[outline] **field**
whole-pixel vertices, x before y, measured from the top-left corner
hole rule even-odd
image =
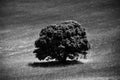
[[[120,45],[119,47],[120,41],[120,4],[119,0],[1,0],[0,3],[0,80],[120,80]],[[45,63],[41,62],[37,59],[33,53],[34,48],[35,49],[34,45],[34,41],[39,37],[39,34],[40,30],[50,24],[53,24],[58,23],[67,20],[75,20],[79,22],[82,26],[86,28],[88,39],[90,42],[92,47],[90,51],[89,52],[88,57],[85,61],[85,59],[79,59],[79,62],[74,62],[66,64],[68,65],[59,64],[55,62],[51,63]]]

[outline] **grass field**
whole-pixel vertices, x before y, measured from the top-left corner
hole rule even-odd
[[[0,3],[0,80],[119,80],[120,78],[120,46],[119,48],[120,40],[120,14],[120,4],[119,0],[58,0],[5,0],[1,0]],[[89,58],[85,60],[80,58],[80,62],[74,62],[70,64],[66,65],[55,63],[51,63],[47,64],[39,61],[32,52],[33,52],[34,48],[34,41],[39,37],[39,33],[42,28],[45,27],[50,24],[58,23],[65,20],[75,20],[82,24],[82,26],[86,28],[88,39],[90,41],[92,48],[89,52],[88,57]]]

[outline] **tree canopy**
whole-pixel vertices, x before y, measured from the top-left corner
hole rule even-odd
[[[41,30],[40,35],[39,33],[39,37],[35,42],[35,46],[36,48],[33,53],[35,53],[36,57],[40,60],[44,60],[47,57],[49,57],[49,59],[54,59],[60,61],[66,61],[67,58],[72,59],[77,58],[75,57],[79,57],[79,54],[82,54],[86,56],[87,52],[85,51],[88,51],[90,49],[90,45],[87,39],[86,32],[85,33],[85,28],[82,27],[81,24],[80,24],[76,21],[72,20],[68,20],[58,24],[53,24],[49,25]]]

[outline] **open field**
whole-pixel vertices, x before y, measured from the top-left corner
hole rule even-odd
[[[120,4],[119,0],[58,0],[5,0],[1,0],[0,3],[0,80],[120,80],[120,45],[119,47],[120,41]],[[58,23],[65,20],[75,20],[81,23],[83,27],[85,27],[87,32],[88,40],[90,41],[92,48],[89,52],[88,57],[89,58],[85,60],[80,58],[80,62],[70,63],[72,64],[65,65],[54,63],[49,63],[49,65],[45,63],[41,63],[36,59],[34,54],[32,52],[34,49],[34,42],[38,37],[40,30],[50,24],[57,23]]]

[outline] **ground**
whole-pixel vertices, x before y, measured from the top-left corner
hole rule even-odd
[[[23,0],[10,0],[12,1],[6,0],[2,0],[0,3],[0,58],[0,80],[119,80],[120,78],[120,68],[119,70],[120,64],[120,46],[119,48],[120,40],[120,18],[119,14],[120,8],[120,4],[119,0],[58,0]],[[86,59],[79,59],[79,62],[74,62],[67,64],[69,65],[59,64],[55,62],[49,62],[49,64],[44,63],[39,61],[32,52],[34,49],[34,41],[39,37],[38,35],[41,29],[42,28],[50,24],[57,23],[58,23],[65,20],[75,20],[81,23],[84,28],[85,26],[87,33],[88,39],[90,42],[92,47],[90,51],[89,50],[88,58]]]

